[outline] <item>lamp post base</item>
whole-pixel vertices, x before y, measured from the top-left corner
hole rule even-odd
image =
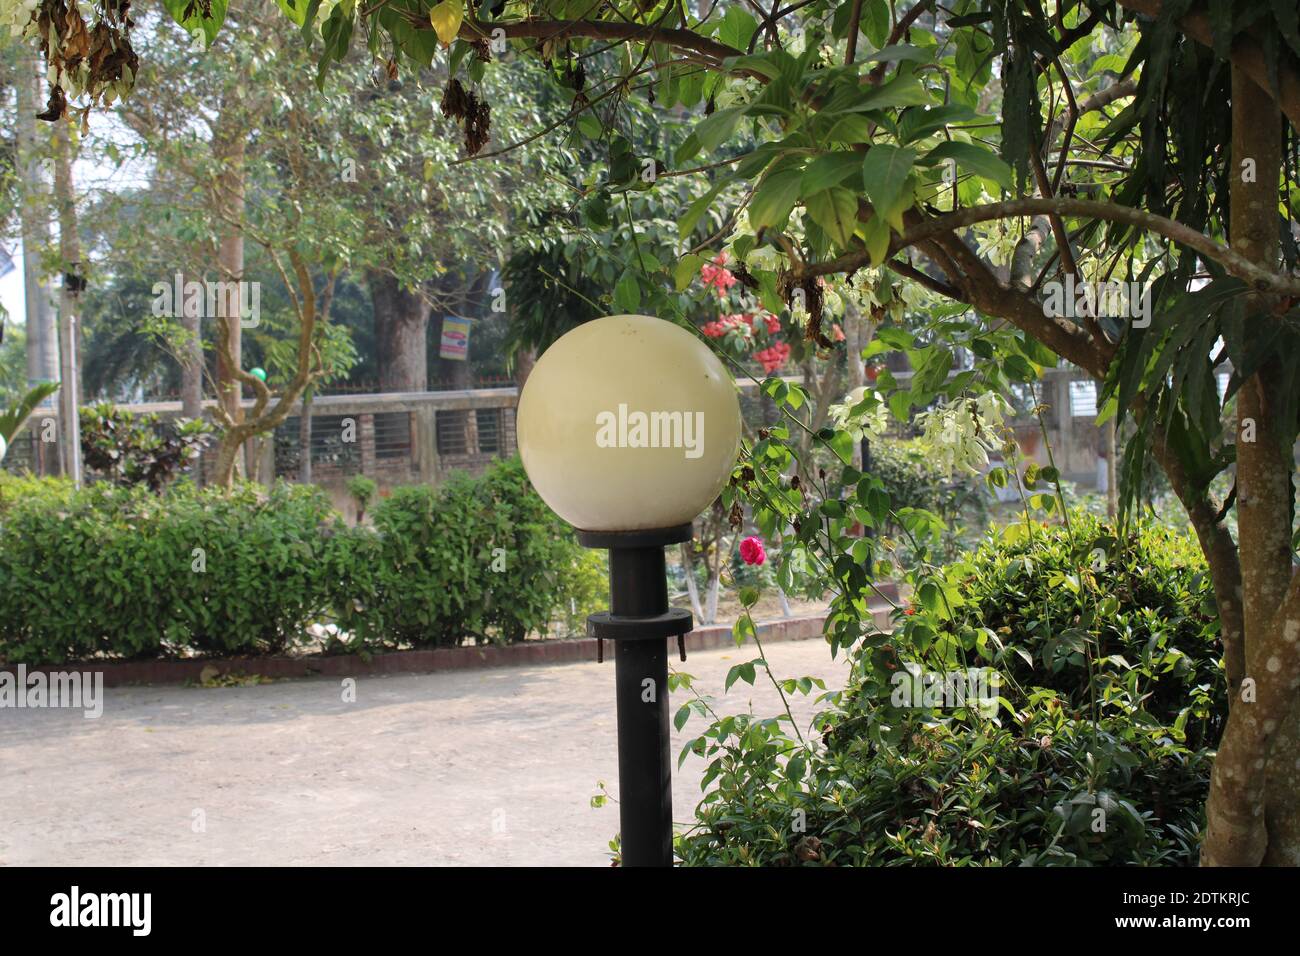
[[[668,703],[667,639],[684,635],[694,627],[689,611],[668,607],[665,546],[689,540],[693,531],[689,524],[667,529],[626,532],[577,532],[578,541],[586,547],[609,549],[611,610],[589,616],[587,633],[599,639],[614,641],[618,737],[620,821],[623,866],[672,866],[671,754]]]

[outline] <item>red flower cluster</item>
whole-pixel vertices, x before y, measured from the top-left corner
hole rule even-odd
[[[723,266],[726,261],[726,253],[720,253],[712,262],[701,267],[701,275],[703,283],[706,287],[715,287],[719,297],[725,297],[728,291],[737,281],[732,273]]]
[[[768,314],[764,317],[768,334],[776,334],[780,332],[780,320],[774,315]]]
[[[788,359],[791,351],[789,344],[782,342],[777,342],[770,346],[754,353],[754,359],[761,364],[765,372],[769,374],[783,367]]]
[[[748,327],[745,334],[753,328],[753,316],[740,314],[721,315],[717,321],[707,323],[700,329],[704,335],[714,338],[720,338],[732,330],[739,328],[743,325]]]
[[[755,536],[750,536],[741,541],[739,548],[740,554],[743,561],[748,565],[762,565],[766,559],[765,550],[761,539]]]

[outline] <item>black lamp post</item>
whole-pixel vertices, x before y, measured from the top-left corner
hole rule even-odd
[[[735,384],[713,352],[690,331],[653,317],[621,315],[585,322],[556,341],[537,361],[521,393],[517,415],[518,444],[523,464],[535,489],[551,508],[576,530],[581,545],[609,550],[610,610],[588,618],[588,634],[597,638],[599,656],[606,640],[614,644],[622,859],[625,866],[672,866],[671,751],[668,680],[668,643],[675,637],[684,660],[684,636],[693,626],[689,611],[669,608],[664,547],[691,539],[691,521],[715,500],[731,473],[740,446],[740,409]]]
[[[578,541],[586,547],[608,549],[611,609],[588,617],[588,635],[614,644],[618,739],[620,820],[623,866],[672,866],[672,831],[671,761],[668,680],[668,640],[677,637],[681,659],[685,660],[684,635],[694,627],[689,610],[669,608],[664,547],[691,539],[691,524],[668,529],[630,532],[578,532]]]

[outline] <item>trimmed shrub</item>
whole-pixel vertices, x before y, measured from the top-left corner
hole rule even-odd
[[[502,642],[522,640],[529,631],[541,629],[569,597],[568,578],[582,554],[570,530],[534,493],[517,458],[496,463],[479,479],[459,474],[437,489],[417,485],[395,489],[372,510],[374,534],[356,528],[347,537],[347,565],[334,568],[339,590],[335,597],[339,625],[366,646],[457,644],[471,637]]]
[[[67,482],[0,476],[0,659],[36,664],[88,658],[277,653],[303,646],[310,623],[332,619],[352,635],[344,649],[365,652],[402,647],[458,644],[469,638],[507,642],[544,628],[558,610],[567,618],[593,603],[599,558],[580,549],[569,529],[533,493],[517,460],[494,464],[482,478],[457,475],[441,488],[399,488],[373,510],[374,528],[349,528],[330,507],[326,494],[312,486],[280,484],[270,491],[249,483],[227,493],[179,482],[159,493],[101,483],[75,492]]]
[[[778,723],[741,714],[689,744],[711,762],[705,780],[715,784],[697,809],[698,826],[678,841],[685,864],[837,865],[1196,864],[1212,751],[1226,709],[1217,622],[1202,561],[1192,542],[1161,528],[1145,528],[1121,541],[1096,518],[1074,513],[1070,526],[1004,532],[918,589],[913,605],[897,613],[893,634],[869,636],[853,648],[850,682],[816,723],[821,735],[802,748]],[[1003,675],[993,710],[936,701],[899,700],[896,691],[920,671],[940,673],[987,665]]]
[[[193,651],[212,654],[263,653],[282,650],[328,608],[322,559],[334,520],[324,493],[312,487],[280,485],[263,497],[254,486],[243,486],[229,496],[180,482],[160,496],[143,489],[96,484],[74,493],[66,482],[27,482],[11,497],[16,481],[4,479],[0,517],[0,651],[6,659],[35,663],[101,656],[138,657]]]

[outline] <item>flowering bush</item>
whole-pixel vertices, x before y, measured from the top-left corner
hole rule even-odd
[[[718,318],[701,325],[702,334],[717,341],[737,361],[751,359],[759,364],[767,375],[783,368],[789,360],[792,352],[790,344],[781,338],[782,328],[779,317],[760,309],[720,314]],[[700,268],[701,283],[725,302],[729,299],[731,289],[738,283],[735,275],[726,267],[727,255],[723,252]]]
[[[893,633],[869,635],[850,650],[853,669],[846,691],[824,695],[829,709],[815,720],[816,736],[745,714],[729,716],[686,746],[710,760],[705,780],[714,783],[699,805],[697,826],[678,840],[677,852],[686,865],[1195,865],[1213,743],[1227,708],[1211,589],[1191,540],[1153,527],[1124,537],[1095,518],[1075,512],[1072,525],[992,537],[972,557],[941,569],[912,605],[897,611]],[[946,672],[977,665],[992,668],[1001,676],[991,708],[918,700],[896,703],[897,674]],[[1097,548],[1115,557],[1101,572],[1078,573],[1093,566]],[[787,693],[803,689],[796,679],[785,683]]]
[[[977,475],[989,462],[988,452],[1001,445],[999,433],[1012,410],[1007,402],[996,392],[988,391],[974,398],[964,398],[949,402],[942,402],[917,417],[917,425],[922,430],[921,443],[949,476],[956,470]]]

